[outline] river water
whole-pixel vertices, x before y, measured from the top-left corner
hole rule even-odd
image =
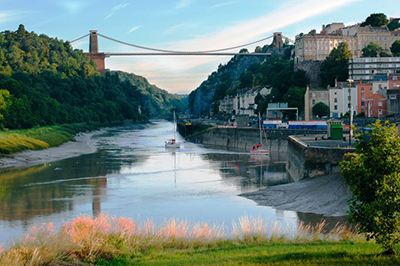
[[[237,221],[240,216],[262,217],[273,227],[275,221],[279,222],[283,232],[290,234],[295,233],[300,222],[316,224],[324,217],[320,215],[278,210],[270,207],[259,206],[251,200],[238,196],[240,193],[254,191],[264,187],[288,183],[284,161],[264,160],[251,158],[250,154],[209,149],[196,144],[186,142],[178,135],[177,140],[183,143],[181,149],[175,151],[164,148],[164,141],[173,136],[173,124],[165,121],[157,121],[144,129],[136,129],[132,127],[111,128],[93,136],[99,149],[95,153],[28,168],[7,170],[0,173],[0,243],[8,245],[13,240],[20,238],[33,225],[50,222],[59,225],[80,215],[97,215],[102,212],[115,216],[129,217],[142,221],[150,218],[158,225],[171,218],[186,219],[190,222],[206,222],[230,225],[233,220]],[[339,220],[327,217],[328,223],[333,225]]]

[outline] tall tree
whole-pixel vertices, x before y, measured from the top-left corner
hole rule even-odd
[[[400,24],[398,19],[393,19],[395,20],[390,21],[388,25],[389,30],[392,31],[397,29],[400,28]]]
[[[323,86],[328,86],[326,85],[334,86],[336,78],[339,81],[346,81],[348,78],[348,73],[349,59],[352,58],[352,55],[348,48],[348,44],[345,42],[338,44],[338,47],[333,49],[330,54],[323,63],[321,69],[321,77]]]
[[[389,24],[388,23],[388,20],[386,15],[382,13],[374,13],[367,17],[366,21],[361,24],[362,27],[370,25],[370,26],[374,27],[378,27]]]
[[[369,43],[369,44],[362,49],[362,56],[365,57],[376,57],[382,53],[383,51],[383,49],[380,44],[372,42]]]
[[[318,102],[320,103],[315,104],[312,109],[312,112],[314,116],[322,117],[325,116],[329,116],[330,112],[329,106],[322,102]]]
[[[391,52],[394,54],[392,55],[399,56],[400,56],[400,40],[398,40],[394,42],[391,47]]]
[[[382,125],[379,120],[371,126],[373,130],[367,133],[357,132],[356,153],[347,155],[341,164],[342,172],[345,182],[349,185],[352,192],[349,215],[351,221],[358,224],[359,232],[365,234],[368,240],[374,239],[385,248],[387,254],[393,254],[395,244],[400,243],[400,140],[396,126],[387,124]]]

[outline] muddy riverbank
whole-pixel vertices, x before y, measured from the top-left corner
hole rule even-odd
[[[300,212],[321,214],[325,216],[345,216],[348,210],[348,200],[350,199],[351,193],[346,185],[344,184],[343,179],[339,174],[330,175],[314,178],[306,179],[296,182],[288,184],[265,188],[255,192],[245,193],[239,195],[252,200],[253,200],[258,204],[264,206],[268,206],[283,210],[288,210]]]

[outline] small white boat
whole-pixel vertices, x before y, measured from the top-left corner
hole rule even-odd
[[[165,141],[165,147],[168,148],[180,148],[180,143],[177,142],[175,138],[171,139],[167,141]]]
[[[177,124],[175,112],[173,112],[174,120],[174,136],[173,138],[166,141],[165,142],[165,147],[168,148],[180,148],[180,144],[181,143],[177,142],[176,137],[176,126]]]

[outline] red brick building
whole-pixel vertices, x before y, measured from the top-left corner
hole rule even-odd
[[[386,116],[387,112],[387,105],[386,101],[387,101],[386,97],[374,92],[372,83],[357,83],[358,103],[358,108],[357,113],[364,113],[365,117],[381,117]]]

